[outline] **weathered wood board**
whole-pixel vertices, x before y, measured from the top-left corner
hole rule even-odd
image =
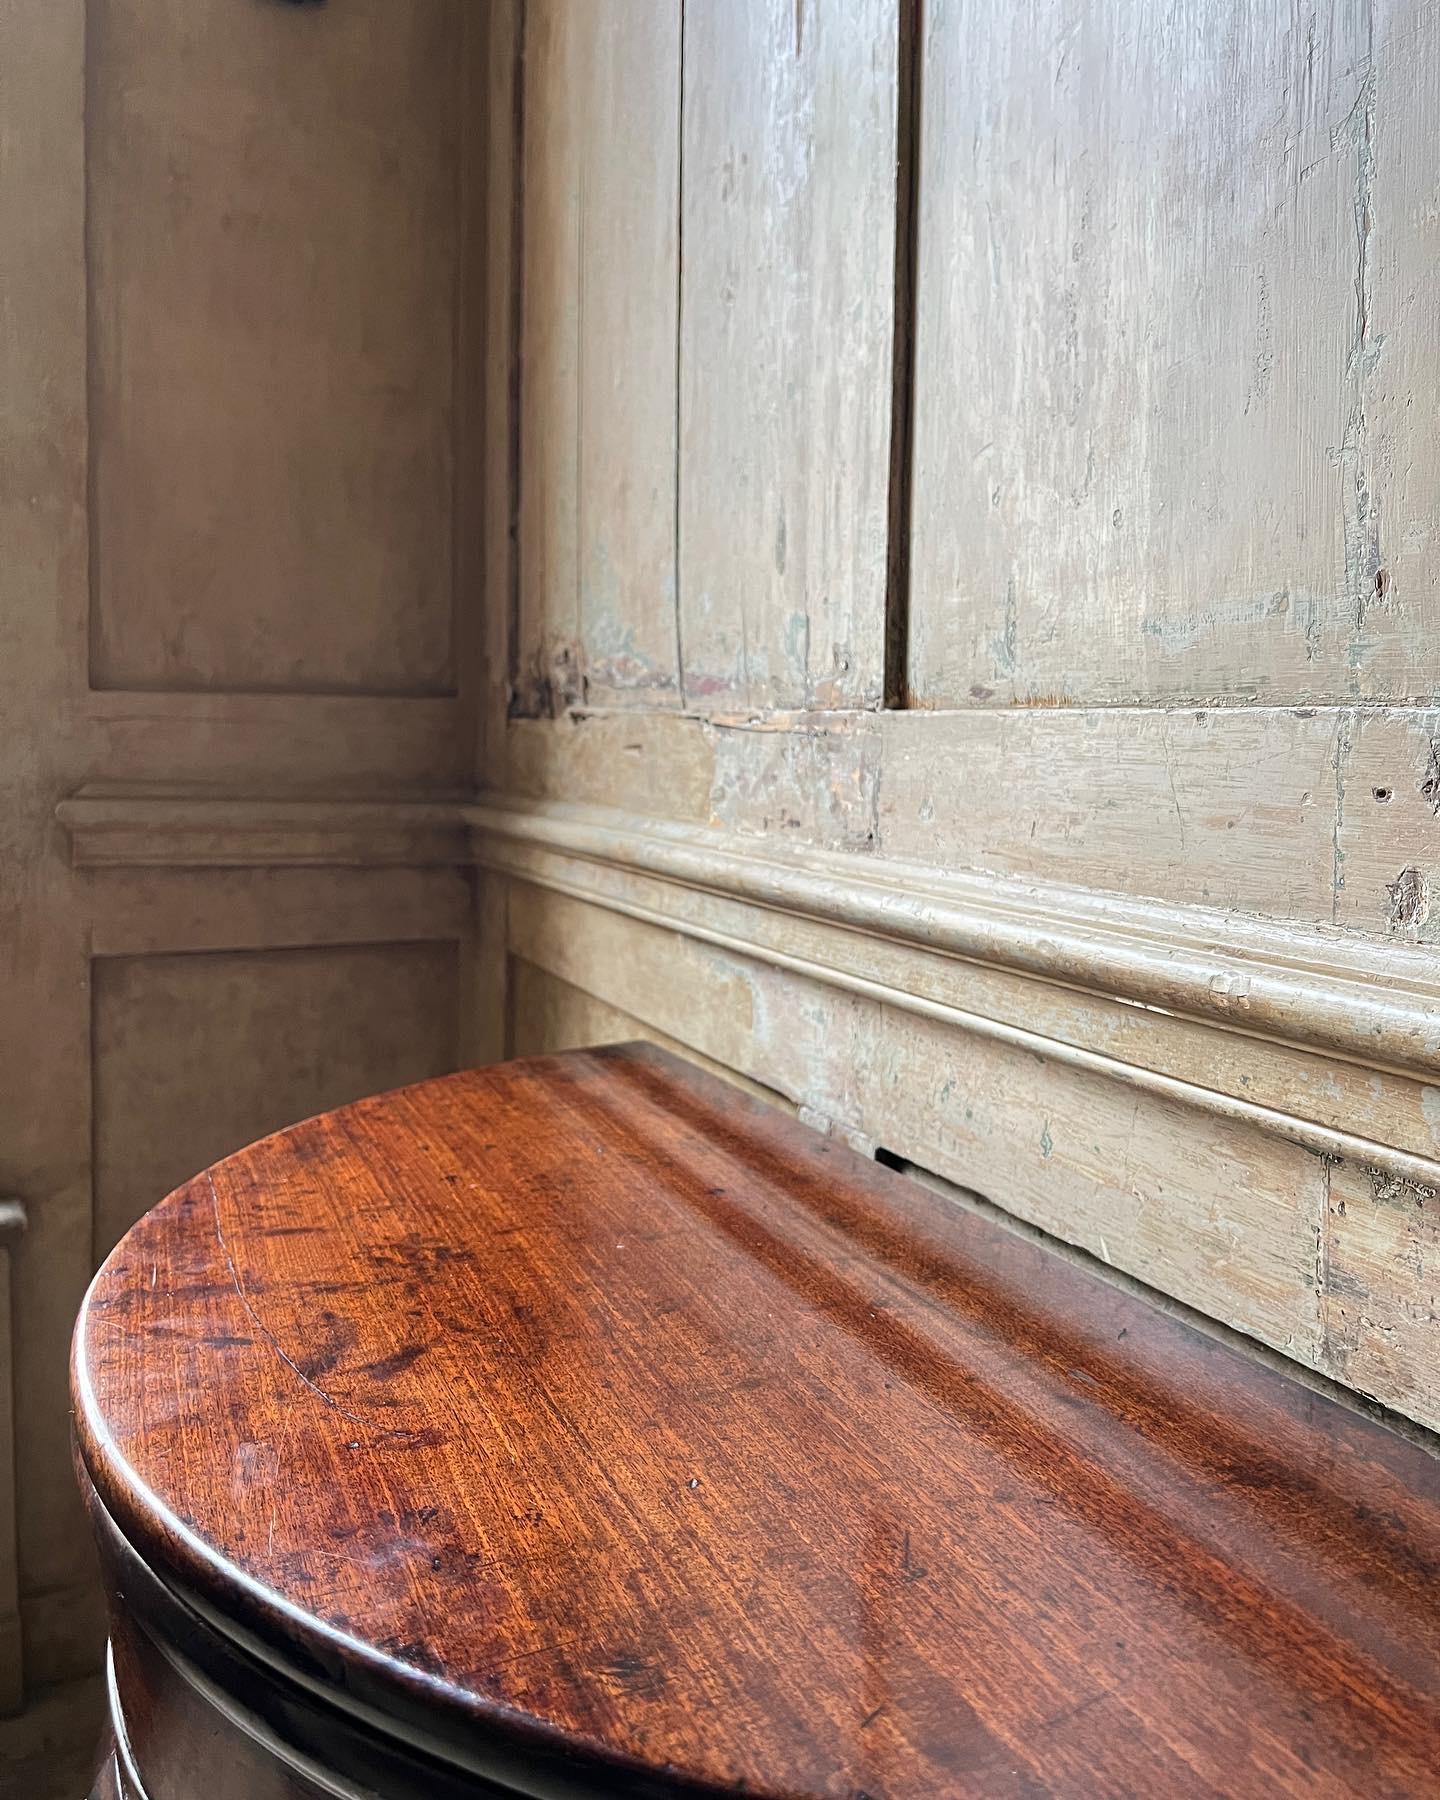
[[[1347,1],[1165,6],[1138,0],[1076,10],[1058,3],[977,14],[956,0],[926,6],[921,147],[910,690],[918,705],[1304,703],[1432,698],[1436,690],[1434,587],[1425,551],[1432,529],[1434,310],[1424,298],[1435,233],[1436,24],[1430,10],[1407,2],[1377,9]]]
[[[583,698],[595,704],[675,703],[679,692],[675,576],[679,198],[680,8],[673,0],[638,5],[612,0],[577,6],[562,0],[531,0],[524,19],[520,210],[522,260],[519,448],[520,580],[513,688],[517,711],[543,717]]]
[[[898,8],[885,0],[690,0],[685,7],[680,352],[679,593],[685,700],[699,710],[876,704],[882,696],[890,461],[899,68]]]

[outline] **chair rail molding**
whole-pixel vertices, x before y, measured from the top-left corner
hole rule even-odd
[[[1426,1085],[1440,1066],[1440,992],[1429,952],[1213,911],[830,851],[789,850],[733,834],[591,806],[487,796],[465,808],[479,865],[984,1035],[1278,1132],[1321,1155],[1358,1160],[1427,1186],[1440,1184],[1440,1147],[1429,1120],[1440,1117],[1440,1091]],[[1377,1082],[1414,1101],[1414,1132],[1376,1131],[1343,1092],[1322,1111],[1314,1073],[1344,1065],[1370,1089]],[[1201,1040],[1211,1047],[1205,1079],[1185,1073]]]
[[[1421,944],[1377,942],[1341,928],[1285,926],[1253,915],[842,851],[806,848],[600,805],[529,799],[506,793],[288,797],[88,786],[57,805],[76,867],[85,869],[280,866],[478,866],[1031,1051],[1277,1133],[1321,1155],[1355,1160],[1424,1186],[1440,1186],[1440,985],[1431,951]]]
[[[73,865],[85,869],[140,867],[420,866],[465,863],[471,853],[457,795],[447,791],[368,798],[345,795],[297,797],[218,793],[172,787],[125,787],[90,785],[59,802],[55,816],[69,834]]]

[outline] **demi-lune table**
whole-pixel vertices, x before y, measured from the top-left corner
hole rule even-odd
[[[269,1137],[195,1177],[139,1221],[98,1273],[75,1330],[73,1375],[77,1459],[109,1583],[112,1735],[95,1793],[160,1800],[279,1800],[279,1796],[722,1795],[932,1800],[945,1796],[1383,1796],[1440,1794],[1440,1465],[1420,1446],[1259,1364],[1088,1270],[653,1049],[633,1045],[504,1064],[364,1100]]]

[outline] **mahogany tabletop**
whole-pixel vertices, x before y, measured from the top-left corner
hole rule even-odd
[[[224,1160],[170,1196],[131,1231],[98,1274],[76,1328],[73,1371],[78,1458],[101,1515],[165,1590],[307,1691],[514,1791],[843,1797],[1440,1794],[1440,1465],[1424,1449],[1248,1359],[1087,1272],[655,1050],[633,1045],[524,1061],[428,1082],[311,1119]]]

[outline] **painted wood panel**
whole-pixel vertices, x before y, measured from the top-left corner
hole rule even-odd
[[[1323,1246],[1327,1371],[1348,1385],[1440,1428],[1440,1396],[1437,1392],[1435,1349],[1440,1339],[1440,1194],[1433,1188],[1389,1177],[1377,1170],[1342,1165],[1333,1169],[1328,1187]]]
[[[1059,3],[979,12],[958,0],[926,6],[920,188],[911,691],[917,705],[1340,701],[1433,694],[1437,681],[1428,557],[1435,319],[1423,296],[1434,224],[1434,19],[1412,4],[1373,9],[1354,0],[1208,6],[1123,0],[1077,10]]]
[[[1440,713],[1428,708],[983,708],[951,713],[781,714],[757,722],[666,716],[577,719],[560,730],[529,721],[511,723],[505,767],[491,775],[497,788],[535,799],[567,799],[608,805],[653,818],[708,824],[791,847],[842,850],[1220,910],[1304,927],[1331,926],[1396,943],[1430,942],[1440,926]]]
[[[882,694],[890,456],[900,11],[891,0],[687,0],[684,28],[679,546],[681,640],[686,704],[711,710],[877,704]]]
[[[1207,1120],[1203,1137],[1189,1128],[1181,1106],[1045,1063],[1030,1055],[824,987],[704,944],[682,939],[559,896],[534,894],[511,914],[516,952],[614,1004],[623,987],[625,1006],[639,1018],[780,1091],[799,1106],[995,1200],[1008,1211],[1311,1364],[1321,1356],[1320,1301],[1315,1287],[1317,1242],[1327,1183],[1321,1159],[1242,1124]]]
[[[516,957],[510,963],[509,986],[512,1029],[506,1055],[521,1057],[597,1045],[643,1041],[668,1049],[736,1087],[793,1114],[795,1107],[776,1091],[751,1080],[729,1065],[715,1061],[690,1045],[540,967]]]
[[[459,221],[456,194],[463,6],[455,0],[365,1],[328,8],[229,6],[222,0],[95,0],[88,22],[88,235],[91,281],[91,437],[94,488],[91,683],[99,688],[435,693],[453,688],[452,611],[453,378]]]
[[[24,1199],[30,1226],[12,1249],[20,1591],[26,1678],[32,1687],[94,1669],[104,1631],[92,1557],[71,1476],[65,1352],[95,1247],[92,959],[149,952],[254,953],[257,966],[283,945],[465,941],[471,895],[465,878],[439,869],[80,873],[71,864],[56,804],[95,780],[173,794],[177,784],[228,795],[443,798],[470,779],[475,762],[468,615],[453,623],[453,488],[469,478],[461,411],[473,438],[484,396],[455,381],[453,336],[467,293],[456,250],[483,168],[459,125],[459,94],[477,72],[479,10],[455,0],[320,6],[28,3],[0,9],[0,97],[7,179],[0,183],[0,415],[0,536],[5,594],[0,619],[0,986],[18,1030],[0,1040],[0,1189]],[[350,1051],[337,1044],[297,1070],[277,1059],[277,1089]],[[434,985],[452,1024],[463,993],[455,951],[450,981]],[[341,1032],[365,1005],[347,990],[335,996]],[[0,1647],[0,1683],[17,1676],[9,1638]]]
[[[863,992],[887,1005],[1187,1104],[1199,1114],[1240,1119],[1322,1155],[1358,1160],[1425,1183],[1440,1182],[1440,1093],[1435,1086],[1437,1005],[1432,962],[1407,950],[1372,953],[1344,968],[1319,962],[1324,944],[1273,931],[1205,933],[1206,916],[1146,908],[1087,909],[1085,895],[1064,889],[1016,903],[1004,885],[923,884],[903,865],[754,855],[733,838],[708,851],[699,834],[644,833],[570,809],[531,814],[479,808],[478,852],[488,868],[738,952],[845,992]]]
[[[518,712],[545,715],[582,700],[595,705],[674,704],[678,698],[675,581],[676,385],[679,227],[680,8],[677,0],[597,0],[580,7],[563,0],[532,0],[525,14],[521,214],[520,585],[513,682]]]
[[[1435,553],[1440,540],[1440,472],[1437,468],[1440,398],[1440,313],[1435,304],[1435,271],[1440,254],[1440,16],[1422,0],[1378,0],[1372,8],[1373,61],[1357,124],[1357,219],[1363,246],[1356,297],[1364,309],[1355,351],[1363,406],[1356,420],[1357,481],[1364,481],[1368,516],[1364,552],[1375,565],[1375,579],[1360,586],[1354,661],[1365,693],[1385,698],[1440,699],[1440,586]]]
[[[201,1167],[290,1122],[371,1092],[445,1072],[454,1066],[458,1024],[458,963],[455,943],[438,942],[104,958],[94,963],[95,1253],[98,1260],[143,1212]]]
[[[529,889],[510,915],[515,954],[612,1006],[621,1002],[632,1017],[782,1093],[808,1118],[856,1142],[878,1143],[1030,1223],[1431,1428],[1440,1428],[1440,1392],[1432,1353],[1437,1321],[1435,1192],[1359,1164],[1322,1158],[1239,1121],[1209,1121],[1160,1096],[1135,1094],[1097,1075],[1078,1073],[857,996],[828,993],[815,983],[566,897]]]

